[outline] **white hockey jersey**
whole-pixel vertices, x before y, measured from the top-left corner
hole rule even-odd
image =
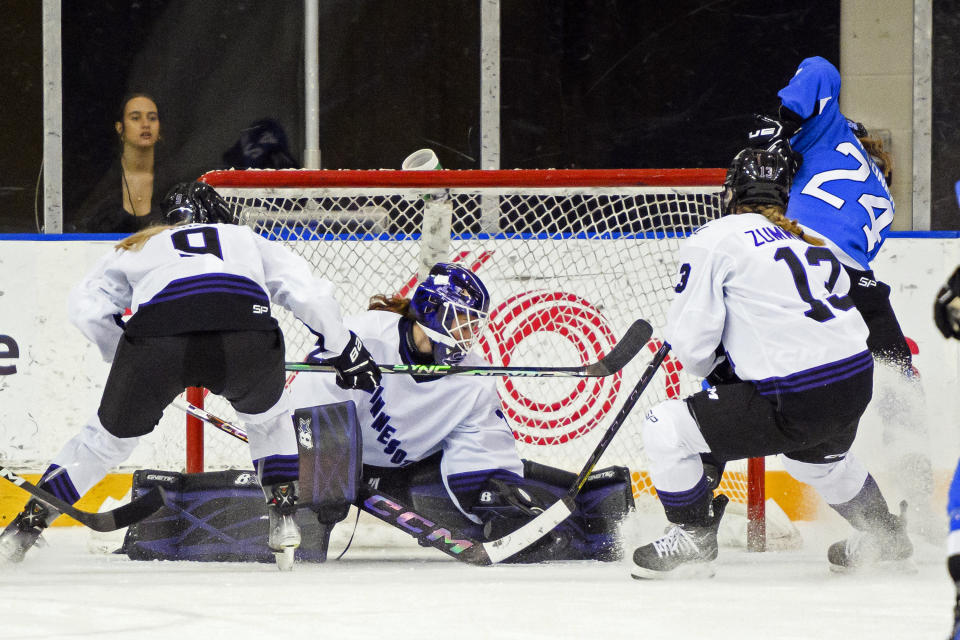
[[[848,275],[832,252],[825,247],[814,247],[771,223],[761,214],[745,213],[726,216],[707,223],[682,243],[676,297],[669,311],[666,337],[674,354],[690,374],[705,377],[720,360],[715,351],[721,343],[736,373],[742,380],[765,381],[777,380],[866,352],[867,327],[848,294],[850,284]]]
[[[116,250],[103,257],[71,291],[68,301],[68,316],[85,336],[97,345],[105,361],[111,362],[119,340],[124,331],[132,335],[174,335],[196,331],[267,329],[277,326],[270,314],[270,303],[274,302],[290,310],[315,333],[323,337],[325,347],[331,355],[340,354],[350,336],[342,322],[332,283],[314,276],[307,262],[278,243],[265,240],[248,227],[224,224],[190,224],[167,229],[150,238],[139,251]],[[127,307],[132,314],[125,326],[119,319]]]
[[[523,476],[523,468],[512,432],[502,412],[494,377],[444,376],[428,379],[402,375],[384,375],[380,385],[373,394],[339,389],[332,374],[318,373],[299,373],[289,386],[293,407],[301,408],[351,400],[355,403],[362,436],[362,456],[364,464],[382,467],[397,467],[423,459],[438,451],[442,451],[441,474],[448,493],[458,507],[463,510],[448,481],[451,475],[499,469]],[[376,362],[389,364],[409,362],[409,353],[401,337],[401,315],[386,311],[369,311],[346,318],[346,323],[362,340]],[[474,354],[469,354],[463,364],[487,364]],[[479,522],[476,516],[463,512],[473,520]]]

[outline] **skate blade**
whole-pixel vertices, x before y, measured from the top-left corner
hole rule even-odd
[[[279,551],[274,552],[275,557],[278,569],[281,571],[291,571],[293,568],[295,557],[295,551],[296,547],[290,546],[291,547],[286,547]]]
[[[714,577],[716,572],[714,564],[711,562],[685,563],[670,571],[658,571],[635,566],[631,570],[631,576],[637,580],[674,580],[697,579],[708,579]]]
[[[44,547],[49,546],[46,540],[42,535],[35,540],[33,544],[25,547],[21,545],[16,536],[12,535],[0,540],[0,565],[17,564],[23,562],[26,554],[32,547]]]

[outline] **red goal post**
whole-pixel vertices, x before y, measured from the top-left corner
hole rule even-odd
[[[723,169],[623,169],[619,170],[435,170],[431,171],[365,170],[270,170],[214,171],[201,176],[234,206],[241,221],[271,239],[284,243],[310,262],[317,274],[334,282],[345,315],[362,312],[371,296],[378,293],[409,295],[431,264],[440,261],[459,261],[478,273],[489,288],[494,302],[490,322],[477,348],[491,364],[526,366],[578,365],[595,360],[611,348],[633,320],[645,317],[656,330],[647,350],[618,374],[596,379],[499,379],[498,386],[505,413],[514,429],[521,456],[577,472],[662,338],[676,270],[676,251],[683,237],[719,214],[718,196],[725,173]],[[598,465],[623,464],[631,469],[638,506],[656,496],[648,477],[639,429],[646,408],[664,399],[681,397],[700,389],[700,380],[686,374],[677,360],[669,358]],[[729,464],[720,489],[749,514],[751,533],[762,534],[764,498],[763,460]],[[276,310],[287,340],[287,360],[301,359],[313,344],[310,335],[283,309]],[[199,450],[211,468],[238,464],[220,458],[233,444],[212,433],[205,448],[192,435],[193,469],[204,465],[195,458]],[[223,400],[207,398],[208,409],[229,419],[234,416]],[[753,546],[762,545],[762,535],[756,535]]]

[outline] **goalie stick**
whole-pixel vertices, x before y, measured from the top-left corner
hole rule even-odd
[[[665,341],[653,357],[613,421],[609,426],[577,477],[567,494],[536,517],[513,532],[501,538],[482,544],[492,563],[497,563],[509,558],[538,540],[571,515],[575,507],[574,500],[586,482],[588,477],[661,365],[671,347]]]
[[[0,476],[31,494],[37,499],[62,514],[68,515],[87,527],[98,532],[106,532],[121,529],[144,519],[164,506],[163,490],[159,487],[155,487],[145,494],[113,510],[98,513],[80,510],[33,484],[7,468],[0,466]]]
[[[416,517],[435,526],[405,507],[367,490],[362,491],[361,508],[379,519],[405,530],[426,545],[436,548],[461,561],[482,566],[499,563],[513,556],[536,542],[572,514],[575,508],[575,500],[601,457],[663,362],[670,348],[669,344],[665,343],[656,352],[615,418],[609,426],[567,493],[559,500],[533,519],[509,534],[498,539],[486,542],[480,542],[439,527],[417,534],[398,524],[398,517]],[[176,399],[173,404],[188,413],[241,440],[247,441],[246,434],[239,428],[187,402]]]
[[[378,364],[380,371],[385,374],[406,374],[416,376],[458,375],[481,376],[548,377],[604,377],[619,371],[635,356],[651,337],[653,329],[647,321],[641,319],[635,321],[623,336],[608,353],[596,362],[580,366],[564,367],[473,366],[432,364],[428,365]],[[306,372],[336,372],[334,365],[288,362],[284,365],[287,371]]]

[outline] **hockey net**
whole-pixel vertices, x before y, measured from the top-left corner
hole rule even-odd
[[[376,293],[410,295],[431,264],[440,261],[458,262],[476,271],[487,285],[493,300],[490,322],[477,347],[491,365],[572,366],[593,362],[606,353],[636,318],[648,319],[656,331],[647,348],[620,372],[605,378],[499,378],[498,390],[522,457],[578,473],[660,342],[672,293],[679,242],[688,233],[718,215],[718,197],[724,170],[700,170],[327,171],[215,171],[202,176],[238,211],[242,222],[303,256],[320,276],[333,281],[345,316],[365,310],[370,297]],[[630,467],[637,505],[655,503],[639,430],[647,408],[667,398],[680,398],[701,388],[701,381],[685,373],[679,362],[669,357],[597,466],[620,465]],[[210,429],[203,447],[194,427],[187,469],[250,466],[246,446]],[[763,507],[762,460],[729,464],[720,488],[733,502],[749,506],[756,521]],[[274,309],[285,335],[288,360],[301,360],[314,346],[314,337],[284,309]],[[229,420],[236,416],[221,398],[206,397],[206,409]]]

